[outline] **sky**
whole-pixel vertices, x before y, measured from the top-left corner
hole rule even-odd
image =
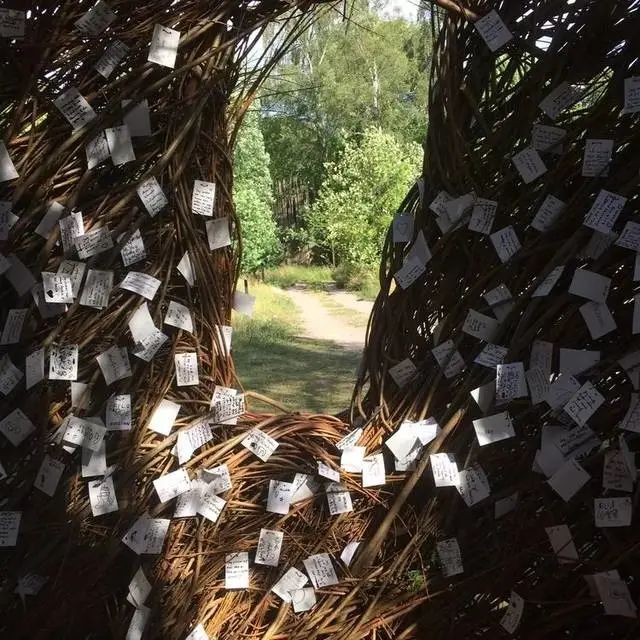
[[[391,17],[398,14],[408,20],[416,20],[417,5],[420,0],[387,0],[385,9],[382,12],[383,15]]]

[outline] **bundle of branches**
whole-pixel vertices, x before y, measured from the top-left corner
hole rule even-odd
[[[359,586],[343,564],[339,586],[318,573],[332,566],[325,556],[315,559],[315,585],[334,594],[304,617],[293,615],[289,582],[275,594],[269,590],[290,568],[319,553],[336,554],[364,535],[385,490],[365,489],[349,477],[326,494],[313,482],[318,460],[337,461],[336,443],[348,430],[338,419],[323,416],[270,418],[245,413],[230,355],[232,302],[244,310],[251,301],[234,293],[240,252],[240,232],[232,201],[232,151],[236,128],[266,73],[313,18],[314,0],[292,4],[283,0],[237,1],[64,2],[38,4],[15,2],[11,9],[0,9],[0,131],[2,347],[0,362],[0,573],[1,635],[5,637],[141,637],[181,638],[226,637],[311,637],[331,635],[339,622],[363,609]],[[401,585],[364,625],[364,636],[383,626],[393,632],[406,601],[406,585]],[[262,565],[251,571],[250,589],[232,590],[244,580],[244,552],[254,559],[262,529],[268,529]],[[254,48],[269,23],[284,15],[269,46]],[[300,608],[316,594],[299,586]],[[285,504],[294,487],[303,495],[288,508]]]
[[[429,559],[438,548],[444,566],[426,575],[425,600],[415,623],[430,637],[500,637],[508,632],[523,638],[635,638],[640,633],[636,613],[639,571],[635,451],[639,445],[638,366],[640,362],[638,277],[640,238],[637,214],[639,169],[640,2],[519,0],[506,2],[443,2],[433,61],[423,177],[407,197],[386,240],[380,274],[381,290],[370,321],[364,364],[354,396],[352,412],[372,418],[372,429],[389,434],[405,421],[433,416],[443,430],[422,452],[388,512],[356,560],[354,573],[374,564],[376,554],[406,511],[418,512],[422,529],[398,539]]]

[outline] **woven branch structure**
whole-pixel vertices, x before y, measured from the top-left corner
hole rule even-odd
[[[220,396],[224,388],[238,388],[228,342],[231,308],[247,302],[235,294],[241,233],[232,204],[232,151],[236,128],[263,78],[323,3],[274,0],[140,3],[112,0],[76,25],[93,3],[64,1],[48,7],[13,4],[16,14],[1,11],[0,147],[3,329],[0,371],[0,496],[0,636],[10,638],[314,639],[493,638],[637,638],[637,539],[630,525],[613,528],[637,502],[632,475],[639,419],[633,411],[640,358],[635,358],[633,226],[639,168],[633,75],[638,64],[638,1],[437,2],[424,175],[404,201],[395,232],[413,231],[405,243],[387,237],[380,271],[381,291],[373,311],[348,425],[330,416],[242,414],[242,397]],[[191,482],[208,482],[218,466],[226,464],[231,485],[207,503],[218,515],[175,515],[183,495],[161,503],[154,481],[182,468]],[[354,427],[360,428],[350,443],[385,457],[385,484],[364,488],[360,474],[340,471],[340,486],[317,477],[319,460],[338,471],[341,453],[336,444]],[[601,303],[614,317],[616,328],[594,338],[608,314],[569,290],[578,267],[612,279]],[[317,604],[302,614],[292,608],[310,594],[297,589],[293,606],[270,590],[292,568],[313,574]],[[281,513],[266,510],[271,481],[290,482],[307,473],[309,495]],[[227,555],[238,553],[250,557],[249,589],[226,589]],[[284,534],[277,566],[256,563],[261,528]],[[565,464],[584,481],[565,502],[546,480]],[[273,21],[287,15],[260,63],[247,61],[251,43]],[[587,215],[602,188],[627,199],[620,215]],[[256,427],[279,445],[265,462],[240,444]],[[389,436],[429,431],[434,439],[414,435],[407,459],[393,461]],[[147,100],[152,130],[130,141],[118,128],[125,118],[129,134],[140,122],[137,104]],[[565,538],[558,559],[545,528],[568,524],[573,555]],[[45,302],[68,294],[69,279],[45,275],[75,275],[85,262],[84,278],[70,302]],[[170,61],[176,38],[165,28],[156,42],[156,24],[180,32],[174,67],[147,61],[153,38],[156,60]],[[163,399],[180,406],[178,416],[154,432]],[[194,197],[196,179],[216,184],[212,215],[195,214],[209,205],[207,186]],[[194,352],[199,384],[178,386],[195,368],[178,357]],[[185,306],[194,326],[185,330],[185,311],[164,323],[172,302]],[[140,336],[141,311],[146,301],[155,333]],[[536,215],[548,194],[563,202],[545,215]],[[141,568],[152,587],[143,598],[134,577]],[[545,295],[531,296],[550,274],[560,275]],[[340,554],[351,542],[361,542],[352,562]],[[458,470],[427,455],[449,453]],[[454,486],[435,486],[432,471],[448,478]],[[106,450],[105,467],[92,473],[102,446]],[[472,421],[507,412],[496,424]],[[573,475],[555,483],[568,495]],[[562,369],[564,387],[548,380]],[[560,86],[555,102],[539,103]],[[529,372],[523,389],[518,362]],[[525,149],[518,169],[510,158]],[[23,34],[19,13],[29,10]],[[609,163],[606,140],[614,140]]]

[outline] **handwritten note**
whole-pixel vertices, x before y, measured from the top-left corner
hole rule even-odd
[[[636,252],[640,252],[640,224],[630,221],[626,223],[626,224],[621,234],[615,242],[616,245]]]
[[[505,364],[498,364],[496,368],[496,399],[498,403],[507,402],[511,400],[528,396],[524,367],[523,362],[516,362]]]
[[[107,80],[129,51],[129,48],[123,43],[117,40],[116,40],[106,50],[96,63],[95,70]]]
[[[566,206],[563,201],[548,193],[533,219],[531,223],[531,227],[541,232],[546,232],[553,226],[560,217]]]
[[[408,358],[389,368],[389,374],[397,385],[401,388],[405,386],[414,378],[417,373],[417,369],[411,360]]]
[[[498,345],[488,343],[474,360],[474,363],[495,370],[496,366],[503,362],[508,352],[508,348]]]
[[[578,560],[578,554],[568,525],[558,525],[544,528],[548,537],[554,552],[558,557],[559,564],[564,564],[571,563]]]
[[[306,558],[303,563],[313,585],[316,589],[337,584],[339,581],[332,563],[329,554],[325,553],[320,553]]]
[[[80,212],[73,212],[68,216],[60,219],[58,223],[60,230],[60,236],[62,243],[64,253],[68,253],[74,246],[74,239],[84,234],[84,227],[82,213]]]
[[[115,489],[112,476],[108,476],[103,479],[90,481],[88,484],[89,495],[92,512],[95,517],[117,511],[119,509],[117,501]]]
[[[49,358],[50,362],[49,373],[49,380],[76,380],[78,372],[78,364],[79,350],[78,345],[55,345],[51,347]]]
[[[97,451],[101,445],[106,433],[106,428],[87,419],[80,418],[75,416],[70,416],[63,437],[63,441],[68,444],[89,449],[92,451]]]
[[[624,107],[623,112],[626,114],[635,113],[640,111],[640,76],[632,76],[624,79]]]
[[[181,468],[173,472],[168,473],[154,480],[153,484],[159,499],[162,503],[166,502],[191,489],[191,482],[185,469]]]
[[[426,270],[424,263],[421,262],[416,258],[405,260],[402,267],[398,271],[394,273],[394,278],[396,282],[402,289],[406,289],[422,275]]]
[[[96,118],[97,115],[90,105],[75,87],[71,87],[57,98],[53,102],[65,118],[71,125],[74,131],[81,128]]]
[[[52,498],[54,495],[65,467],[64,463],[57,460],[48,455],[45,455],[34,482],[34,487],[38,489]]]
[[[198,358],[197,353],[193,352],[187,353],[175,354],[174,359],[175,364],[176,380],[177,386],[191,386],[199,384],[198,367]]]
[[[461,373],[465,369],[466,365],[460,353],[455,347],[453,340],[447,340],[431,350],[432,353],[447,380]]]
[[[45,352],[44,348],[40,348],[25,357],[25,384],[27,390],[31,388],[44,379]]]
[[[611,497],[609,498],[596,498],[594,501],[594,518],[596,527],[626,527],[631,525],[632,515],[632,502],[630,497]]]
[[[466,317],[462,327],[463,332],[480,340],[492,342],[499,329],[499,322],[495,319],[480,313],[470,308]]]
[[[142,554],[159,554],[162,550],[165,538],[171,521],[169,519],[151,518],[145,515],[139,518],[132,526],[122,539],[123,542],[139,555]]]
[[[512,257],[520,251],[521,245],[514,229],[512,226],[508,226],[500,230],[491,234],[490,239],[501,262],[505,263]]]
[[[119,347],[114,345],[107,350],[96,357],[99,365],[104,377],[107,387],[114,382],[131,376],[132,372],[126,347]]]
[[[0,511],[0,547],[16,547],[18,535],[22,514],[22,512],[14,511]]]
[[[362,471],[362,485],[364,488],[368,487],[384,485],[386,481],[385,476],[385,469],[384,458],[382,454],[378,454],[363,458]]]
[[[269,512],[286,515],[289,511],[293,489],[292,483],[275,480],[269,480],[269,489],[266,510]]]
[[[489,483],[486,475],[483,469],[479,465],[476,465],[459,472],[459,483],[455,486],[467,506],[470,507],[489,497],[491,492]]]
[[[562,464],[556,472],[549,478],[548,483],[553,490],[567,503],[590,479],[589,475],[575,459],[571,459]]]
[[[331,515],[337,515],[353,511],[352,501],[350,494],[343,485],[335,483],[328,483],[326,489],[326,494],[329,511]]]
[[[616,193],[601,189],[593,204],[585,217],[583,224],[588,227],[605,234],[610,232],[623,209],[628,199]]]
[[[605,399],[597,390],[591,382],[586,382],[572,397],[564,407],[564,411],[579,425],[584,425],[600,406],[604,403]]]
[[[249,561],[247,552],[234,552],[236,553],[226,554],[225,559],[225,589],[249,589]]]
[[[515,435],[512,419],[508,412],[504,412],[495,415],[482,418],[473,421],[473,426],[480,446],[484,446],[496,442],[516,436]]]
[[[126,243],[122,246],[120,251],[123,263],[125,267],[138,262],[146,258],[146,251],[140,229],[136,229],[130,236]],[[123,237],[120,236],[119,241]]]
[[[26,15],[24,11],[15,10],[7,8],[0,8],[0,37],[7,38],[22,38],[25,34],[25,19]]]
[[[113,247],[113,243],[109,229],[105,226],[94,229],[82,235],[76,236],[73,240],[79,258],[83,260],[107,251]]]
[[[20,340],[21,335],[24,323],[29,313],[29,309],[10,309],[7,315],[0,339],[0,345],[6,345],[17,344]]]
[[[98,35],[106,29],[116,19],[116,15],[103,0],[98,0],[94,6],[90,9],[79,19],[75,23],[76,27],[80,30],[94,36]]]
[[[611,279],[589,270],[583,268],[579,268],[575,270],[569,289],[569,293],[597,302],[604,303],[608,295],[611,284]]]
[[[444,577],[451,577],[464,572],[460,548],[456,538],[451,538],[437,542],[436,548]]]
[[[394,243],[406,243],[411,241],[413,236],[414,222],[414,217],[410,214],[399,214],[394,217],[392,225],[392,235]]]
[[[153,300],[159,287],[162,284],[160,280],[150,275],[133,271],[129,271],[120,285],[121,288],[134,292],[149,300]]]
[[[38,225],[35,229],[35,233],[46,239],[47,239],[57,224],[65,209],[64,205],[54,201],[48,206],[45,214]]]
[[[287,571],[276,583],[271,589],[279,597],[285,602],[288,603],[292,602],[291,592],[301,589],[308,581],[308,577],[294,567],[290,567]]]
[[[468,225],[469,230],[486,235],[490,234],[492,229],[497,209],[498,203],[495,201],[482,198],[477,198],[473,206],[471,216]]]
[[[279,559],[284,536],[283,532],[265,529],[263,527],[260,531],[257,549],[255,559],[256,564],[271,566],[277,566]]]
[[[589,177],[607,177],[609,174],[609,167],[612,157],[614,141],[610,139],[587,139],[585,145],[585,151],[583,159],[582,172],[582,176]]]
[[[241,442],[242,446],[253,452],[254,454],[264,462],[267,462],[269,458],[274,452],[279,445],[279,443],[267,434],[257,429],[253,429]]]
[[[548,170],[538,152],[533,148],[529,147],[516,154],[512,157],[512,161],[517,170],[525,183],[529,184],[542,175]]]
[[[474,23],[475,28],[484,40],[491,51],[495,52],[513,39],[513,36],[497,12],[494,9]]]
[[[570,85],[566,80],[552,90],[539,104],[539,108],[548,116],[555,121],[561,113],[580,99],[582,91],[579,87]]]
[[[154,30],[152,40],[148,57],[148,61],[171,68],[175,67],[178,46],[180,38],[180,32],[156,23]]]
[[[616,322],[606,304],[591,301],[582,305],[579,309],[592,338],[597,339],[617,329]]]
[[[155,177],[151,177],[140,183],[136,190],[139,197],[150,216],[153,217],[160,213],[168,203],[168,201],[160,185]]]
[[[524,611],[524,599],[512,590],[508,607],[500,622],[500,624],[508,633],[513,634],[519,625]]]
[[[457,486],[460,482],[457,464],[453,455],[445,453],[430,454],[430,463],[436,487]]]
[[[567,134],[566,129],[553,126],[535,123],[532,131],[532,147],[539,152],[544,152],[558,155],[563,153],[563,146],[562,142],[565,138]]]

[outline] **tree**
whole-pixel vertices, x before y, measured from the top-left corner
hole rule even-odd
[[[299,201],[313,200],[324,178],[326,164],[335,161],[341,152],[346,138],[363,133],[367,127],[374,126],[393,133],[398,140],[404,142],[423,140],[426,126],[426,71],[430,46],[430,31],[424,22],[410,23],[400,19],[384,20],[362,0],[347,4],[348,13],[345,19],[334,10],[321,15],[310,30],[304,34],[284,61],[279,64],[265,88],[263,99],[266,116],[262,124],[266,144],[272,159],[272,174],[281,192],[295,178],[295,190],[301,181],[307,191],[298,197]]]
[[[235,150],[234,175],[234,198],[236,209],[241,225],[243,247],[242,268],[245,273],[252,273],[263,267],[275,263],[279,257],[281,249],[277,234],[277,227],[272,214],[273,196],[271,175],[269,165],[270,160],[265,148],[263,136],[259,124],[259,104],[256,102],[255,109],[248,112],[239,131]]]
[[[326,178],[314,203],[308,213],[308,225],[317,242],[331,252],[333,263],[345,262],[355,264],[373,265],[378,263],[383,240],[394,213],[401,202],[408,188],[419,174],[421,150],[417,144],[398,141],[394,135],[377,128],[368,128],[362,135],[347,142],[338,160],[326,165]]]

